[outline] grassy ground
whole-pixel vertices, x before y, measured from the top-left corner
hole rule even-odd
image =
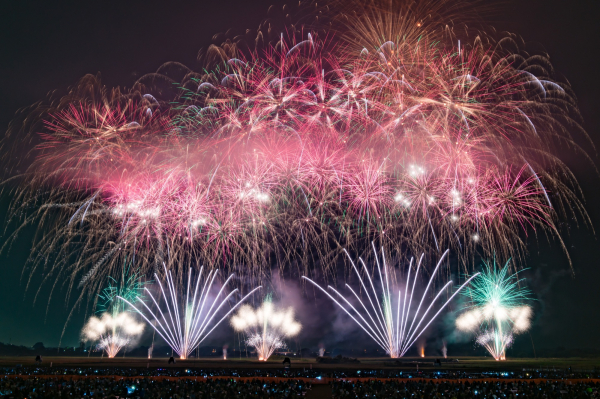
[[[551,368],[563,369],[571,367],[575,370],[588,370],[600,367],[600,358],[527,358],[511,359],[501,362],[497,362],[490,358],[474,357],[459,357],[457,362],[442,363],[441,367],[433,365],[436,358],[403,358],[397,363],[385,358],[377,358],[359,358],[360,363],[338,364],[318,364],[314,358],[306,359],[292,358],[292,368],[347,369],[415,369],[418,361],[419,369],[479,371],[536,369],[541,368]],[[266,362],[259,362],[255,359],[232,359],[224,360],[216,358],[201,358],[182,361],[178,359],[176,365],[167,365],[167,358],[158,358],[150,359],[122,356],[112,359],[96,357],[52,357],[46,356],[42,365],[47,366],[51,365],[66,367],[107,367],[114,366],[118,367],[185,368],[258,368],[262,369],[281,368],[283,357],[273,357]],[[0,357],[0,366],[12,366],[19,364],[26,366],[35,364],[34,357]]]

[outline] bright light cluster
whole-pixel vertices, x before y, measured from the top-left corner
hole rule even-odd
[[[249,305],[244,305],[239,309],[238,313],[231,318],[230,322],[234,329],[247,334],[247,338],[246,342],[248,346],[254,347],[258,355],[259,360],[266,361],[278,349],[282,349],[286,347],[284,338],[296,336],[302,328],[301,324],[294,319],[294,311],[291,307],[286,309],[278,310],[268,298],[262,303],[261,307],[255,309]]]
[[[129,313],[124,312],[114,315],[108,312],[103,314],[100,318],[93,316],[87,322],[82,331],[82,337],[87,341],[98,341],[97,345],[98,349],[104,350],[109,358],[113,358],[124,347],[131,342],[132,339],[141,335],[145,327],[143,323],[138,323]]]

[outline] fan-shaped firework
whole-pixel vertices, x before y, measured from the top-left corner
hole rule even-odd
[[[248,305],[242,306],[236,315],[231,318],[231,324],[236,331],[247,333],[246,345],[253,347],[256,351],[260,361],[267,361],[270,356],[278,349],[286,348],[285,338],[297,335],[301,329],[301,324],[294,319],[294,312],[292,307],[284,310],[277,310],[269,298],[267,298],[260,308],[255,309]]]
[[[528,299],[529,291],[521,286],[523,279],[519,279],[517,274],[509,274],[509,261],[503,268],[497,269],[495,262],[492,267],[486,264],[484,270],[464,294],[474,302],[471,308],[459,316],[456,321],[457,328],[462,331],[478,333],[477,343],[485,347],[496,360],[506,360],[506,350],[512,343],[514,339],[513,335],[527,331],[530,326],[530,319],[532,315],[532,308],[523,303]]]
[[[138,337],[144,331],[144,324],[136,322],[128,312],[123,312],[118,314],[104,313],[100,318],[93,316],[89,319],[82,331],[82,336],[85,341],[96,341],[98,349],[104,350],[109,358],[115,357],[121,349],[130,343],[132,339]]]
[[[520,51],[512,35],[497,41],[484,34],[459,40],[448,27],[442,11],[448,2],[434,1],[400,8],[398,12],[373,7],[357,14],[351,27],[326,41],[318,32],[292,32],[272,46],[244,51],[230,42],[220,48],[212,46],[204,72],[196,73],[179,64],[170,64],[141,79],[129,93],[104,89],[95,78],[87,77],[49,112],[36,111],[44,117],[44,126],[35,123],[33,132],[39,138],[14,201],[14,216],[23,215],[22,209],[37,209],[25,216],[24,225],[36,222],[41,230],[30,259],[36,267],[52,264],[48,277],[63,272],[95,291],[106,275],[119,275],[120,254],[138,253],[140,274],[150,274],[168,253],[175,266],[199,257],[212,265],[246,264],[248,274],[259,275],[266,265],[298,258],[331,265],[344,248],[358,248],[372,240],[401,252],[419,253],[453,247],[461,259],[477,250],[505,258],[522,255],[526,242],[519,236],[540,228],[558,239],[557,216],[577,211],[585,217],[574,176],[558,156],[566,146],[579,150],[575,135],[582,131],[573,94],[567,82],[555,81],[548,59]]]
[[[395,298],[396,308],[393,303],[394,299],[393,277],[390,272],[382,248],[383,275],[374,244],[373,247],[381,288],[381,292],[376,289],[369,272],[363,260],[359,258],[369,283],[366,285],[357,267],[351,260],[353,268],[367,297],[370,307],[360,297],[347,283],[346,285],[361,306],[355,306],[332,286],[328,286],[347,307],[342,304],[324,289],[307,277],[302,276],[322,291],[350,316],[391,358],[403,357],[407,352],[439,314],[448,304],[477,274],[471,277],[452,294],[442,305],[434,315],[431,311],[438,299],[453,282],[447,282],[439,291],[431,302],[426,302],[429,290],[438,270],[449,250],[445,251],[431,275],[427,285],[417,306],[417,299],[413,304],[413,296],[423,257],[420,258],[411,285],[412,258],[408,270],[408,275],[404,287],[404,295],[399,287],[398,294]],[[381,297],[381,304],[377,299]],[[393,282],[390,290],[390,281]]]
[[[141,315],[182,359],[187,359],[190,353],[207,338],[214,329],[246,299],[261,287],[255,288],[242,298],[220,319],[215,324],[213,321],[215,317],[222,308],[238,290],[237,288],[222,298],[225,288],[234,275],[229,276],[219,291],[213,298],[210,290],[219,271],[210,271],[205,278],[200,291],[203,268],[201,268],[197,278],[195,288],[191,286],[192,282],[192,270],[190,266],[185,298],[182,302],[178,297],[179,293],[183,292],[183,287],[177,287],[173,280],[172,274],[163,264],[166,278],[167,294],[156,274],[162,296],[164,298],[167,316],[161,309],[158,302],[148,288],[144,289],[158,310],[157,314],[145,303],[142,297],[135,298],[144,307],[139,309],[132,302],[122,297],[118,297]],[[189,292],[192,287],[193,292]]]

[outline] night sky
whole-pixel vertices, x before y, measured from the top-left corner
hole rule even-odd
[[[285,4],[264,0],[233,0],[181,2],[141,1],[54,2],[2,2],[0,10],[0,130],[2,135],[18,109],[44,99],[51,90],[64,90],[86,74],[100,73],[104,85],[130,87],[140,75],[154,71],[166,61],[178,61],[194,69],[202,67],[197,60],[198,50],[210,44],[212,35],[234,27],[240,30],[257,27],[271,4]],[[543,236],[528,238],[530,251],[524,276],[537,299],[534,305],[536,315],[531,333],[518,337],[516,347],[543,349],[600,349],[600,262],[600,249],[593,229],[600,232],[600,176],[591,165],[573,157],[569,164],[580,182],[594,228],[572,223],[564,224],[562,232],[573,261],[573,270],[556,243],[548,243]],[[600,2],[592,0],[562,1],[526,0],[499,4],[491,22],[499,31],[507,30],[522,35],[532,51],[547,51],[557,73],[566,77],[577,95],[587,131],[598,149],[600,145],[600,116],[598,98],[600,83],[598,68],[600,59]],[[56,291],[48,304],[49,286],[43,286],[34,304],[41,276],[35,274],[29,289],[25,289],[30,272],[21,273],[30,248],[31,228],[21,235],[9,253],[0,254],[0,342],[29,345],[42,341],[47,346],[57,346],[72,304],[64,302],[64,293]],[[349,326],[327,305],[317,304],[313,298],[305,301],[297,316],[305,323],[302,346],[316,347],[321,341],[330,346],[341,337],[336,336],[336,327]],[[85,309],[75,311],[65,331],[62,345],[77,345]],[[284,302],[293,302],[304,296],[298,283],[288,281]],[[0,199],[0,222],[4,229],[4,216],[10,200],[5,193]],[[598,166],[597,149],[586,149]],[[359,332],[343,338],[349,341],[360,337]],[[429,340],[435,342],[436,330],[428,332]],[[233,336],[228,327],[217,331]],[[313,316],[317,310],[322,313],[321,317]]]

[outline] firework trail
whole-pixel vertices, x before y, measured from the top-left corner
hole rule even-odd
[[[168,255],[180,275],[188,263],[200,258],[214,268],[243,263],[252,278],[265,275],[264,266],[275,263],[334,264],[344,248],[359,250],[372,241],[399,252],[439,254],[441,248],[452,248],[465,267],[475,252],[520,260],[525,255],[526,236],[540,229],[563,244],[557,226],[560,217],[586,217],[575,177],[561,158],[567,147],[589,160],[576,138],[585,137],[574,95],[567,82],[555,81],[548,58],[523,51],[512,35],[497,40],[483,32],[459,41],[449,26],[458,26],[463,10],[445,1],[426,1],[391,9],[351,1],[335,23],[300,32],[294,29],[272,42],[263,26],[257,33],[256,48],[230,42],[209,48],[201,73],[172,62],[141,78],[130,91],[110,90],[89,75],[54,107],[35,110],[18,132],[30,130],[31,138],[9,132],[1,145],[8,155],[30,142],[29,156],[10,166],[23,171],[10,214],[22,223],[13,236],[34,222],[39,230],[31,255],[32,272],[46,268],[46,278],[69,275],[71,287],[79,285],[87,292],[99,292],[106,277],[120,275],[123,257],[138,253],[137,272],[149,277]],[[338,36],[324,34],[333,25]]]
[[[162,311],[158,302],[149,290],[145,288],[146,292],[158,310],[156,314],[144,301],[141,297],[136,297],[138,303],[145,307],[140,309],[130,301],[122,297],[118,297],[140,314],[182,359],[187,359],[190,353],[207,338],[207,336],[245,300],[261,287],[254,288],[238,302],[220,319],[215,324],[213,321],[216,315],[238,290],[236,288],[220,299],[233,275],[229,276],[214,298],[210,298],[210,292],[218,271],[210,271],[204,280],[200,291],[203,269],[201,268],[197,278],[195,288],[191,287],[192,283],[192,267],[189,268],[185,300],[181,304],[178,295],[180,291],[173,281],[172,273],[163,265],[166,278],[167,293],[157,275],[155,275],[165,302],[167,315]]]
[[[87,322],[82,331],[82,336],[85,341],[98,341],[97,345],[98,349],[104,350],[109,358],[114,358],[122,348],[128,345],[132,339],[138,337],[144,331],[144,324],[136,322],[129,313],[124,312],[114,315],[108,312],[103,314],[100,318],[93,316]]]
[[[231,324],[236,331],[240,331],[247,334],[247,345],[255,348],[260,361],[267,361],[270,356],[278,349],[286,348],[284,338],[296,336],[301,331],[301,324],[294,320],[294,312],[292,307],[284,310],[277,310],[268,297],[262,304],[260,308],[255,309],[248,305],[242,306],[236,315],[231,318]]]
[[[484,270],[472,284],[470,288],[462,293],[473,302],[469,309],[457,318],[456,325],[459,330],[478,334],[476,342],[485,347],[495,360],[506,360],[506,350],[514,340],[514,335],[527,331],[530,327],[530,321],[532,314],[532,308],[524,303],[529,297],[529,290],[520,287],[524,279],[519,279],[517,274],[509,274],[509,261],[501,268],[497,268],[494,260],[493,266],[485,265]]]
[[[404,293],[399,289],[396,297],[394,287],[390,288],[391,277],[383,249],[381,251],[383,271],[373,243],[373,247],[381,289],[377,290],[365,263],[360,257],[359,260],[367,277],[368,285],[363,279],[357,267],[347,253],[362,288],[367,296],[368,304],[360,298],[354,289],[348,283],[346,286],[361,306],[355,306],[332,286],[327,286],[347,307],[342,304],[326,290],[307,277],[302,276],[322,291],[341,308],[392,358],[403,357],[412,346],[447,305],[477,274],[471,277],[462,285],[446,300],[435,314],[431,315],[430,312],[440,297],[453,282],[449,281],[441,288],[432,301],[428,302],[427,297],[430,288],[440,266],[449,251],[445,251],[431,275],[425,290],[420,299],[416,296],[413,301],[416,283],[421,267],[423,256],[419,259],[414,276],[411,281],[412,263],[412,258],[408,270],[408,276],[405,283]],[[397,304],[394,310],[394,299]],[[414,309],[418,300],[418,307]]]

